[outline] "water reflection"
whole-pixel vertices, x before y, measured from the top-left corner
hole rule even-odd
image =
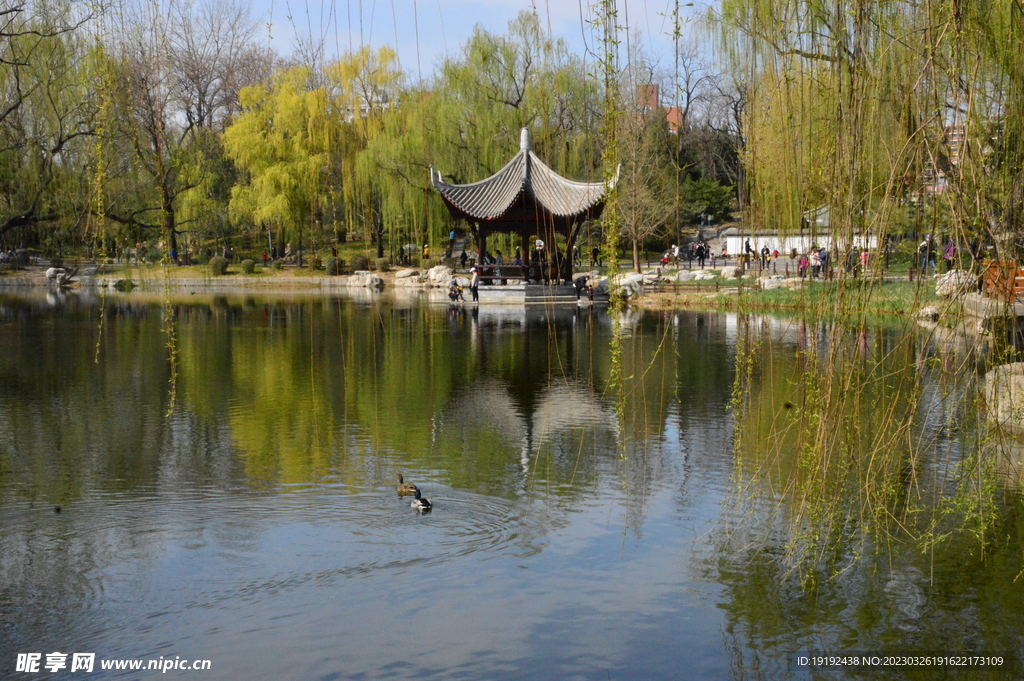
[[[695,678],[790,678],[787,653],[809,648],[1020,650],[1022,595],[1014,578],[1024,560],[1013,498],[1001,498],[980,545],[966,533],[945,544],[927,544],[916,520],[933,492],[954,500],[978,429],[970,390],[976,359],[963,345],[945,345],[913,328],[838,328],[805,320],[679,312],[611,314],[590,307],[453,307],[373,294],[358,299],[188,295],[168,300],[123,296],[91,299],[71,292],[56,305],[44,296],[0,299],[0,666],[19,651],[92,650],[107,658],[178,655],[213,659],[213,678],[678,678],[681,668]],[[793,567],[793,541],[807,541],[809,527],[829,537],[815,580]],[[396,472],[422,487],[437,509],[421,517],[393,492]],[[839,453],[825,478],[813,476],[804,456],[814,434]],[[855,495],[850,480],[873,480],[873,498]],[[869,465],[857,455],[882,443],[885,454]],[[853,405],[843,415],[822,406]]]

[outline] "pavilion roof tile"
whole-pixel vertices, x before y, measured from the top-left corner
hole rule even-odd
[[[435,173],[431,168],[431,179],[434,186],[446,201],[468,217],[479,220],[496,220],[516,205],[522,195],[530,196],[543,209],[557,217],[570,217],[583,214],[599,204],[615,182],[576,182],[563,177],[544,163],[528,148],[522,148],[505,166],[489,178],[471,184],[452,184],[442,181],[440,173]]]

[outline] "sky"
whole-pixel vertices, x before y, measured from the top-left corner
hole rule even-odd
[[[492,33],[504,34],[510,21],[522,10],[536,10],[544,27],[554,36],[565,39],[574,53],[581,54],[594,47],[587,19],[592,17],[592,0],[253,0],[252,13],[263,22],[264,39],[280,53],[293,52],[297,37],[315,36],[324,41],[327,59],[366,44],[374,49],[386,44],[397,48],[403,70],[415,81],[420,75],[428,78],[446,55],[457,55],[477,24]],[[630,35],[640,35],[646,52],[668,70],[673,63],[672,16],[676,0],[618,0],[619,24],[631,27]],[[680,15],[691,18],[707,3],[680,1]],[[696,30],[686,26],[683,33],[692,34]]]

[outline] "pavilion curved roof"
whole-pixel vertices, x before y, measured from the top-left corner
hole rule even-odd
[[[521,208],[526,200],[530,200],[543,210],[557,217],[570,218],[584,215],[600,206],[607,193],[615,184],[617,177],[609,182],[578,182],[563,177],[543,162],[530,148],[528,129],[522,130],[520,150],[505,166],[489,178],[471,184],[451,184],[443,181],[440,173],[431,168],[431,182],[452,210],[460,216],[478,220],[499,220],[516,208]]]

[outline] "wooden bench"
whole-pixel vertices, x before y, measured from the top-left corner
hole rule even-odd
[[[982,291],[986,296],[1010,303],[1014,303],[1019,298],[1024,297],[1024,270],[1018,269],[1015,261],[990,261],[982,275]]]

